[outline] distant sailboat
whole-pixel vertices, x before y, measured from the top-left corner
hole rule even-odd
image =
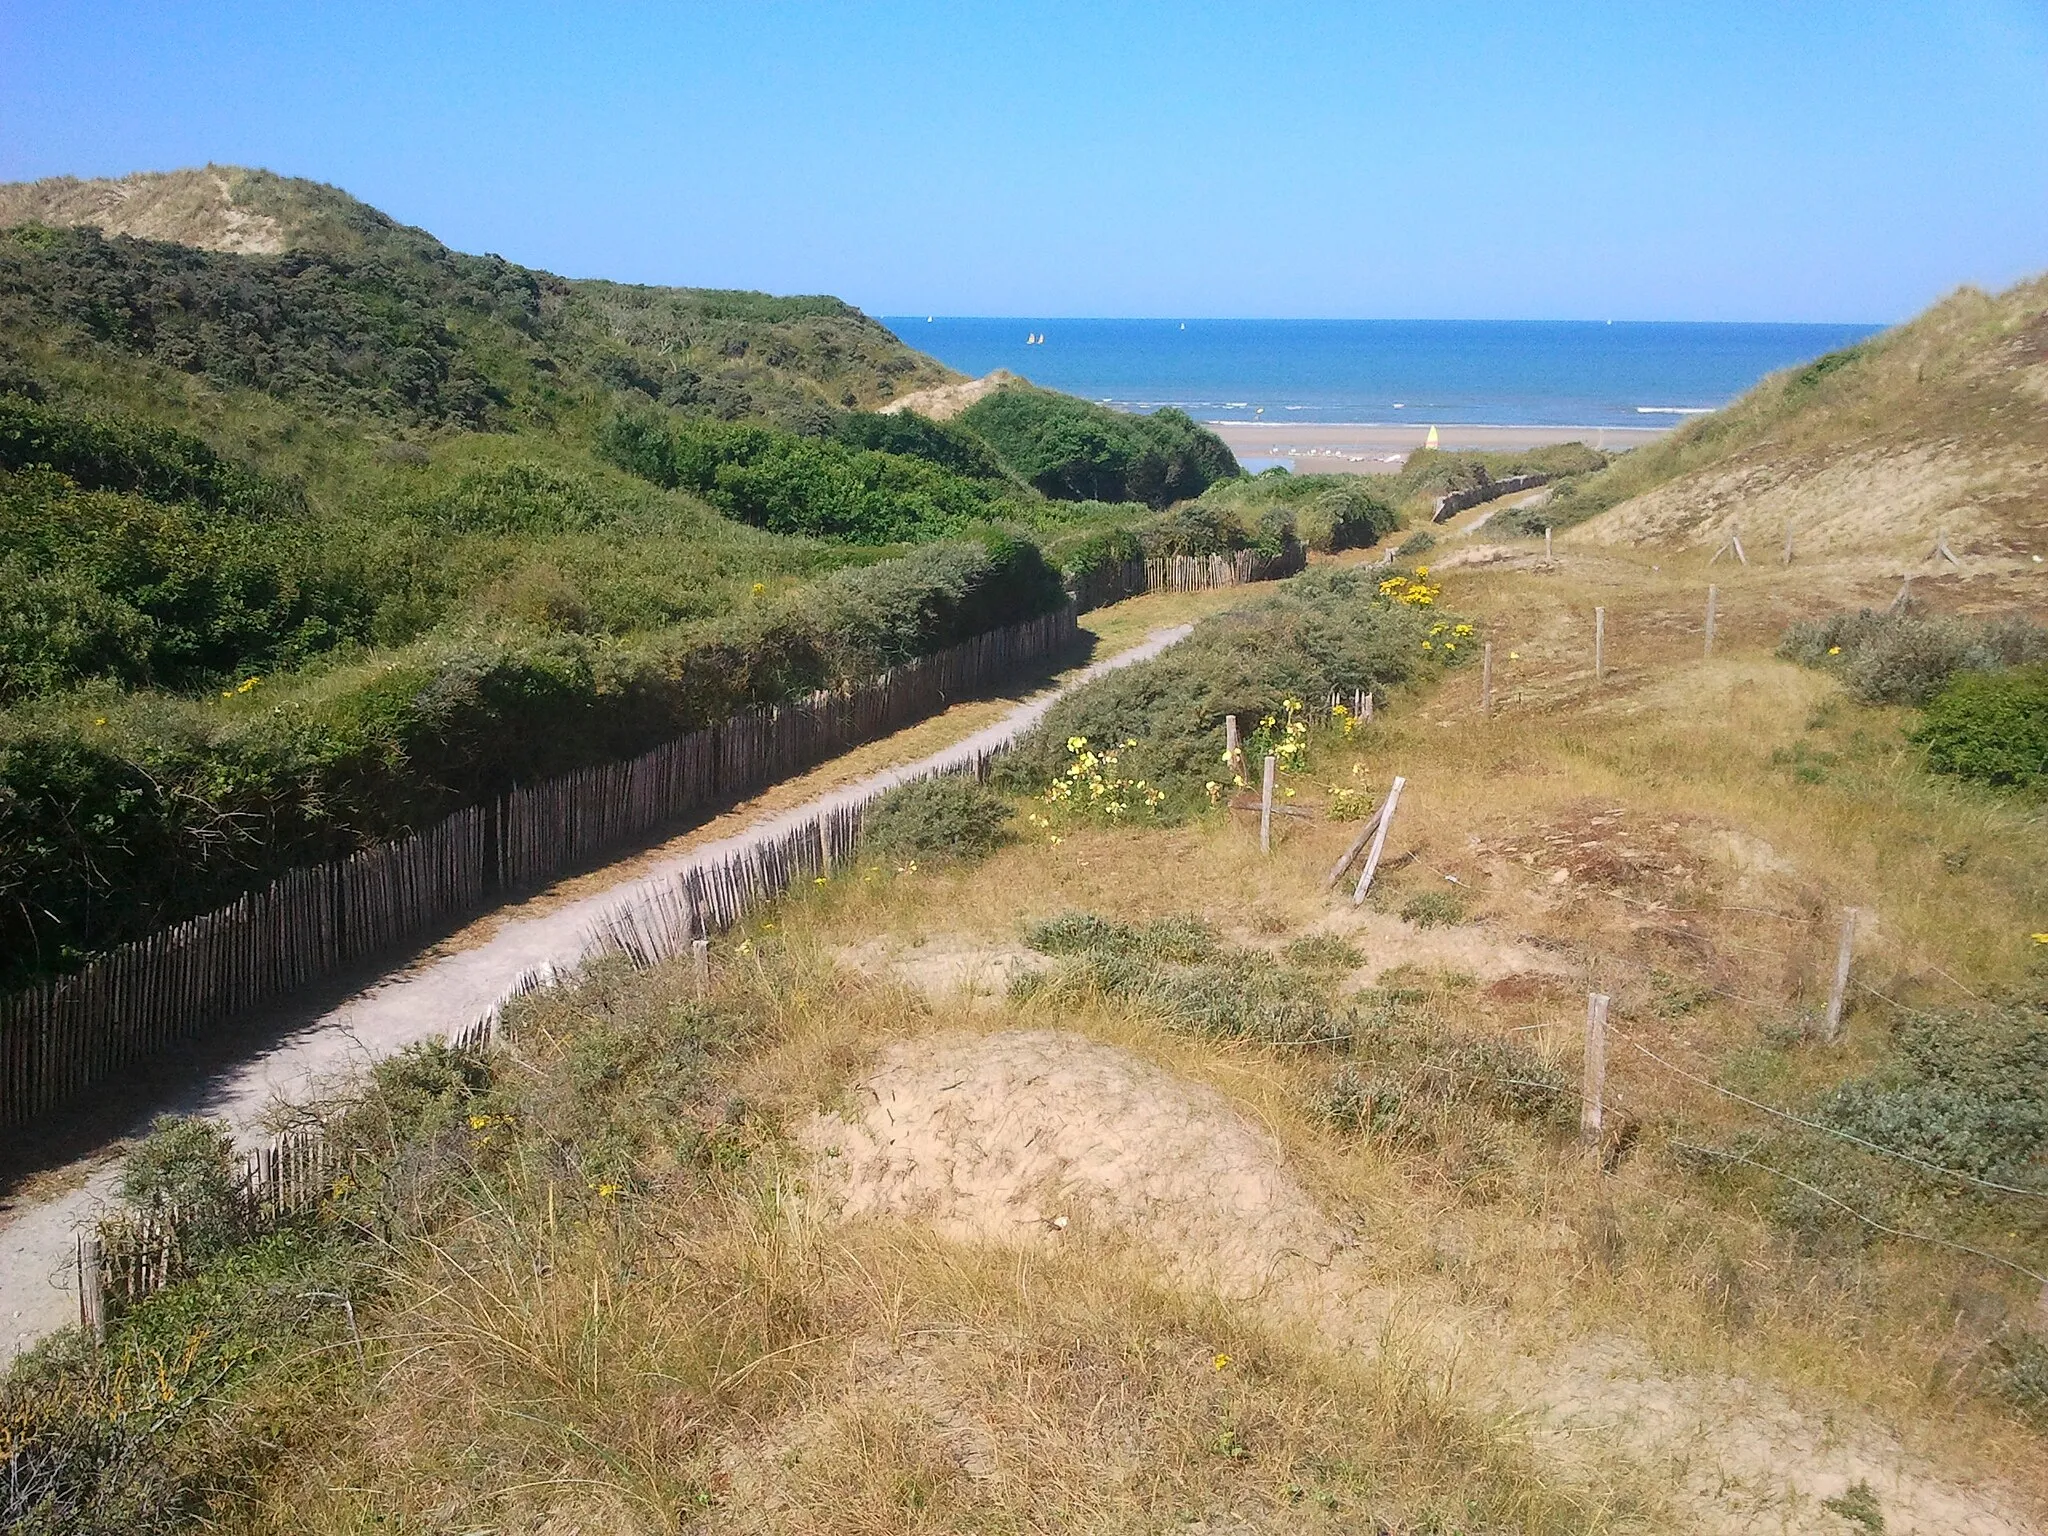
[[[1440,445],[1439,434],[1436,426],[1432,425],[1428,430],[1425,445],[1425,449],[1436,450]]]

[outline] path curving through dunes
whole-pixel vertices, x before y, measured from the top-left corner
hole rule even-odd
[[[258,1143],[266,1111],[420,1041],[456,1034],[512,997],[522,978],[538,971],[572,969],[586,955],[593,926],[697,868],[709,869],[747,848],[836,809],[854,806],[896,783],[957,768],[1008,744],[1035,725],[1056,700],[1099,675],[1151,658],[1188,635],[1191,624],[1157,628],[1136,644],[1083,669],[958,742],[914,761],[884,769],[753,821],[740,832],[652,861],[639,854],[610,865],[613,881],[590,890],[605,872],[574,882],[586,894],[540,907],[537,915],[504,921],[478,943],[401,967],[345,1001],[273,1038],[269,1043],[149,1111],[200,1114],[224,1120],[245,1140]],[[108,1163],[71,1189],[41,1199],[29,1198],[0,1220],[0,1365],[46,1336],[78,1321],[73,1235],[108,1204],[119,1173]]]

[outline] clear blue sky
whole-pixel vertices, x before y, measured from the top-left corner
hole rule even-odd
[[[1009,4],[978,0],[883,5],[103,4],[8,0],[0,8],[0,180],[234,162],[330,181],[451,242],[576,276],[837,293],[876,313],[1069,315],[1891,320],[1963,281],[1994,287],[2048,267],[2048,6],[2039,1],[1539,4]]]

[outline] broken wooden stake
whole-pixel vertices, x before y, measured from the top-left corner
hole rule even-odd
[[[1783,562],[1787,567],[1794,561],[1794,525],[1788,520],[1785,530],[1783,552]]]
[[[710,980],[709,955],[709,938],[698,938],[692,941],[692,963],[696,994],[700,1001],[708,995]]]
[[[1606,1058],[1605,1043],[1609,998],[1606,994],[1590,993],[1588,999],[1582,1078],[1580,1116],[1581,1140],[1590,1146],[1598,1143],[1602,1133]]]
[[[1260,843],[1262,853],[1270,852],[1273,805],[1277,766],[1277,756],[1268,753],[1263,762]]]
[[[1552,538],[1552,530],[1548,525],[1544,528],[1545,550],[1545,557],[1547,563],[1551,560],[1553,551]]]
[[[1386,805],[1384,801],[1381,806],[1369,817],[1357,835],[1330,870],[1323,888],[1328,891],[1334,887],[1374,834],[1386,814]]]
[[[1738,531],[1731,530],[1730,543],[1739,562],[1746,567],[1748,562]]]
[[[1839,940],[1835,971],[1824,1026],[1824,1038],[1832,1044],[1842,1039],[1847,987],[1851,969],[1858,909],[1851,907],[1846,910]]]
[[[1708,590],[1705,619],[1705,641],[1704,654],[1708,657],[1712,657],[1716,631],[1718,587],[1710,585]]]
[[[80,1312],[80,1327],[96,1345],[104,1341],[105,1321],[101,1238],[95,1233],[79,1233],[76,1237],[76,1266]]]
[[[1361,717],[1364,722],[1369,723],[1374,719],[1374,699],[1372,691],[1369,689],[1364,692]]]
[[[1482,675],[1481,708],[1483,713],[1490,714],[1492,710],[1493,684],[1493,655],[1491,642],[1483,644],[1482,659]]]
[[[1354,906],[1362,904],[1378,867],[1387,837],[1405,781],[1404,777],[1396,776],[1392,782],[1371,846],[1363,871],[1354,892],[1353,901]]]
[[[1604,679],[1604,607],[1595,607],[1594,664],[1596,681]]]
[[[1241,779],[1243,774],[1243,761],[1236,714],[1228,714],[1225,721],[1226,735],[1226,766],[1233,776]]]

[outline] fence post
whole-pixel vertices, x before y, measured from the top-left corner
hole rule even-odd
[[[1360,713],[1362,721],[1366,723],[1372,723],[1374,716],[1374,697],[1372,689],[1368,689],[1364,692],[1362,709]]]
[[[1603,1123],[1605,1069],[1605,1043],[1609,998],[1607,994],[1589,993],[1581,1086],[1580,1133],[1582,1141],[1589,1146],[1598,1144]]]
[[[1385,813],[1385,803],[1371,816],[1331,869],[1324,883],[1324,890],[1333,888],[1373,835]]]
[[[105,1330],[105,1315],[102,1264],[102,1242],[97,1232],[76,1234],[76,1261],[81,1329],[89,1335],[95,1345],[103,1342]]]
[[[1492,710],[1493,684],[1493,654],[1491,642],[1486,642],[1483,647],[1482,658],[1482,689],[1481,708],[1483,713],[1490,714]]]
[[[1226,716],[1226,765],[1233,776],[1242,776],[1243,763],[1237,718],[1234,713]]]
[[[1551,561],[1553,549],[1552,542],[1552,529],[1547,524],[1544,529],[1545,549],[1545,559],[1547,564]]]
[[[1269,753],[1264,759],[1262,775],[1262,790],[1260,836],[1261,853],[1270,853],[1273,804],[1276,777],[1277,757]]]
[[[1595,607],[1594,664],[1596,682],[1604,679],[1604,607]]]
[[[1710,584],[1707,597],[1705,621],[1705,632],[1704,655],[1710,658],[1713,653],[1716,629],[1718,587]]]
[[[1851,969],[1855,932],[1859,913],[1857,908],[1851,907],[1846,910],[1840,935],[1835,969],[1825,1021],[1824,1036],[1831,1044],[1842,1039],[1847,986]]]
[[[1377,870],[1388,834],[1405,781],[1404,777],[1396,776],[1393,780],[1377,826],[1366,862],[1354,892],[1353,901],[1354,906],[1362,904]]]
[[[698,999],[702,1000],[708,995],[710,978],[708,938],[698,938],[692,941],[692,959],[695,988]]]
[[[1792,521],[1788,518],[1785,529],[1784,539],[1783,562],[1787,567],[1793,562],[1794,556],[1794,526]]]

